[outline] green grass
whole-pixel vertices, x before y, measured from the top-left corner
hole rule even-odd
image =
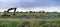
[[[15,18],[17,19],[9,18],[7,19],[0,19],[0,27],[60,27],[60,18],[52,19],[43,19],[37,18],[39,19],[34,18],[30,19],[24,18],[19,19]]]
[[[60,13],[16,13],[16,16],[18,17],[12,16],[2,16],[0,12],[0,18],[60,18]],[[7,13],[11,15],[14,13]],[[24,17],[24,15],[25,15],[25,16]]]
[[[59,15],[60,13],[59,14],[57,13],[16,13],[17,16],[22,16],[20,15],[24,16],[22,15],[29,15],[27,16],[32,15],[33,15],[34,18],[28,18],[22,17],[24,18],[19,18],[12,16],[3,16],[2,18],[0,14],[0,27],[60,27],[60,15]],[[41,17],[38,15],[44,16],[44,18],[35,18],[34,15],[37,16]],[[54,16],[56,18],[51,17],[53,18],[48,18],[49,17],[51,16]],[[45,17],[46,15],[47,17],[47,18]],[[59,16],[59,18],[57,17]],[[11,14],[12,14],[12,13],[11,12]]]

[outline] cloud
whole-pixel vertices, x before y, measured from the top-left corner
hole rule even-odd
[[[60,1],[60,0],[0,0],[0,8],[4,8],[15,7],[20,7],[21,9],[21,7],[25,8],[38,7],[44,7],[49,6],[47,7],[52,6],[60,6],[60,2],[57,1]]]
[[[32,3],[31,1],[29,2],[21,2],[21,6],[24,7],[36,7],[39,6],[37,7],[46,6],[57,6],[58,4],[56,3],[59,3],[54,1],[56,0],[32,0]]]

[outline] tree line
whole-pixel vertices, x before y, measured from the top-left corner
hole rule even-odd
[[[21,11],[20,13],[59,13],[57,11],[51,12],[39,11],[27,11],[25,12]],[[18,10],[17,13],[19,13],[19,12]]]

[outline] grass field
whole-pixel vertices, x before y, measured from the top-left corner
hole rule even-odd
[[[35,19],[37,18],[28,19],[24,18],[18,19],[14,19],[10,18],[12,19],[9,18],[7,19],[0,19],[0,27],[60,27],[60,18],[58,19],[59,18],[53,19],[41,19],[39,18]]]
[[[1,14],[0,14],[0,27],[60,27],[60,13],[16,13],[16,16],[19,16],[19,17],[15,17],[15,16],[1,16]],[[20,17],[20,18],[19,18]]]

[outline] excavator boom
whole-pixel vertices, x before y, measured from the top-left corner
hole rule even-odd
[[[7,11],[8,14],[10,10],[14,10],[14,14],[17,8],[9,8]]]
[[[8,14],[10,10],[14,10],[13,14],[15,17],[15,13],[17,8],[10,8],[6,11],[3,12],[5,13],[1,16],[11,16]]]
[[[14,13],[13,14],[14,16],[17,8],[9,8],[7,11],[8,14],[10,10],[14,10]]]

